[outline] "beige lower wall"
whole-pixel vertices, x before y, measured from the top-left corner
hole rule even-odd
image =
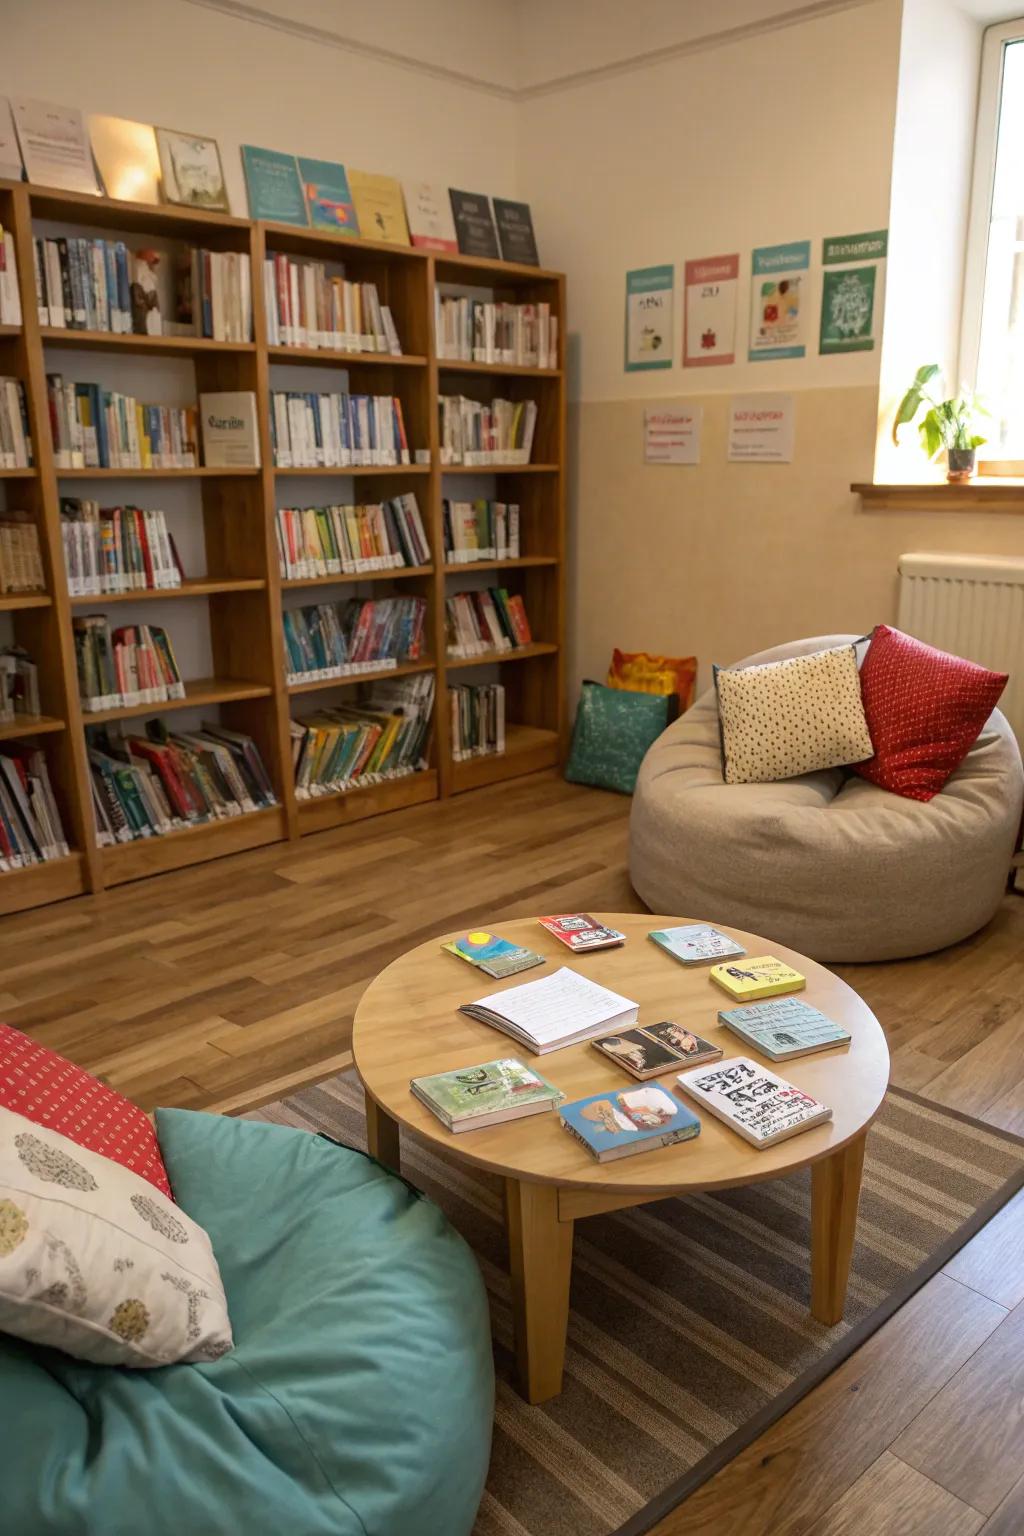
[[[852,481],[871,480],[876,433],[877,391],[863,387],[806,390],[796,394],[796,453],[791,466],[726,463],[728,395],[685,396],[704,407],[702,459],[700,466],[646,466],[643,462],[644,400],[597,401],[573,406],[570,415],[569,673],[572,689],[582,676],[603,679],[613,646],[698,656],[701,687],[709,683],[711,663],[727,664],[767,646],[818,633],[865,632],[876,623],[896,620],[897,557],[909,549],[1024,554],[1024,516],[1010,514],[866,512],[848,488]]]

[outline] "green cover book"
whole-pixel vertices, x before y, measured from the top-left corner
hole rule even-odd
[[[359,225],[345,168],[341,164],[299,156],[297,163],[310,221],[314,228],[323,228],[352,236],[359,236]]]
[[[241,149],[248,194],[250,218],[308,227],[307,209],[295,156],[244,144]]]
[[[411,1092],[453,1131],[486,1124],[495,1124],[553,1108],[565,1098],[562,1092],[516,1059],[508,1058],[411,1080]]]

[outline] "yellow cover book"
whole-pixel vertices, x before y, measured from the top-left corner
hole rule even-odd
[[[410,241],[401,187],[396,178],[353,170],[349,174],[349,183],[362,237],[369,240],[408,246]]]
[[[742,1000],[750,1000],[800,990],[805,987],[806,980],[803,975],[780,960],[769,955],[739,959],[713,966],[709,973],[711,979],[732,996]]]

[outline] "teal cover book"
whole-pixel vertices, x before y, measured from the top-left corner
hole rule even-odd
[[[359,236],[359,225],[345,169],[340,163],[329,162],[300,156],[297,162],[310,222],[314,228],[322,228],[353,236]]]
[[[699,965],[746,953],[743,946],[711,926],[706,924],[676,926],[668,929],[651,931],[647,936],[655,943],[686,965]]]
[[[291,155],[247,145],[242,145],[242,154],[251,218],[308,227],[307,208],[295,158]]]
[[[719,1020],[743,1041],[774,1061],[781,1061],[847,1043],[851,1039],[850,1032],[807,1003],[795,998],[781,998],[719,1011]]]

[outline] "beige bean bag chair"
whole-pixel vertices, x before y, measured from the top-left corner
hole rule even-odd
[[[992,917],[1003,894],[1020,824],[1024,781],[1017,741],[999,710],[993,712],[979,738],[939,795],[928,803],[902,798],[838,768],[771,784],[725,785],[722,773],[716,696],[712,687],[652,745],[642,764],[633,802],[630,827],[630,870],[633,887],[651,910],[730,925],[763,935],[822,961],[875,961],[914,956],[938,949],[972,934]],[[764,663],[852,641],[853,636],[811,638],[751,656],[739,665]]]

